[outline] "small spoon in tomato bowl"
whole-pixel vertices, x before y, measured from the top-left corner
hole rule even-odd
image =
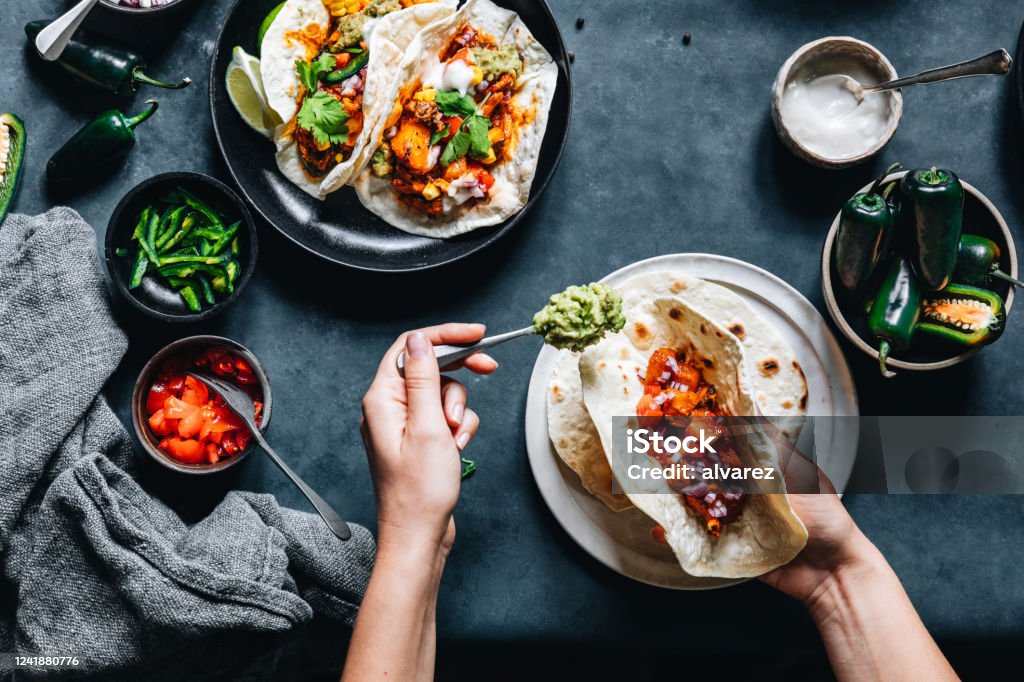
[[[214,376],[200,372],[186,371],[187,375],[203,383],[210,389],[220,395],[228,409],[246,424],[255,440],[269,457],[307,498],[334,534],[342,540],[348,540],[351,535],[350,528],[341,516],[294,472],[284,462],[269,445],[259,428],[255,419],[255,408],[253,400],[245,391],[230,383]]]

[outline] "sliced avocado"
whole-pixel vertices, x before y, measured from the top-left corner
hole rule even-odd
[[[20,118],[10,113],[5,113],[0,116],[0,224],[1,226],[17,191],[24,160],[26,137],[24,124]]]

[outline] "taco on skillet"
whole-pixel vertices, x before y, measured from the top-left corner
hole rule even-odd
[[[415,234],[443,239],[501,222],[524,207],[528,200],[557,79],[556,64],[515,13],[500,8],[488,0],[469,0],[457,13],[423,30],[414,40],[395,83],[382,135],[374,138],[372,162],[353,182],[362,204],[394,227]]]
[[[368,141],[379,135],[379,127],[391,106],[390,93],[407,48],[421,29],[454,13],[457,0],[288,0],[265,34],[261,47],[260,73],[269,106],[284,123],[275,130],[276,160],[281,172],[304,191],[321,200],[347,183],[369,158]]]
[[[716,454],[698,455],[690,461],[699,467],[778,467],[777,453],[770,440],[756,432],[739,441],[731,431],[736,422],[718,417],[753,417],[758,411],[741,340],[678,296],[654,294],[626,309],[627,327],[584,352],[578,360],[584,402],[598,435],[609,468],[619,481],[627,481],[629,458],[613,455],[614,417],[629,417],[630,425],[682,434],[699,427],[718,435]],[[643,490],[633,483],[622,487],[629,501],[662,529],[664,539],[687,574],[702,577],[740,578],[758,576],[792,560],[806,544],[807,531],[792,509],[782,480],[762,481],[754,488],[739,489],[722,480],[646,480]],[[652,450],[650,465],[668,467],[677,462],[666,453]]]

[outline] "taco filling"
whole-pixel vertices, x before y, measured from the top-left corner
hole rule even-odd
[[[326,43],[308,59],[300,59],[295,62],[296,73],[303,89],[295,122],[295,139],[301,160],[307,172],[316,179],[325,175],[334,167],[350,158],[364,124],[363,95],[369,58],[368,35],[379,18],[419,3],[414,0],[323,0],[330,14]]]
[[[522,117],[511,100],[525,64],[515,44],[500,45],[494,37],[465,23],[419,82],[402,90],[380,148],[373,155],[371,170],[376,176],[389,178],[400,202],[431,216],[441,215],[453,207],[486,200],[495,180],[488,169],[504,161],[515,146]]]
[[[682,496],[687,506],[701,519],[707,532],[716,538],[720,536],[723,526],[740,518],[747,498],[741,489],[715,481],[699,478],[704,468],[742,468],[742,463],[731,441],[725,420],[726,412],[718,405],[715,387],[705,381],[699,362],[676,349],[663,347],[653,351],[643,376],[638,376],[645,389],[635,409],[642,427],[656,431],[665,437],[673,435],[681,439],[686,436],[700,437],[700,431],[715,435],[714,452],[671,453],[654,446],[649,451],[662,467],[669,468],[677,465],[682,457],[697,473],[697,480],[669,479],[668,485]]]

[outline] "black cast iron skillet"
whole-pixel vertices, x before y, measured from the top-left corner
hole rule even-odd
[[[250,54],[258,55],[257,32],[265,16],[281,0],[238,0],[228,15],[217,42],[211,69],[210,98],[214,129],[224,160],[246,199],[264,219],[299,246],[330,261],[358,269],[385,272],[407,272],[437,267],[466,257],[497,241],[519,222],[544,191],[561,158],[571,117],[571,77],[566,49],[552,13],[544,0],[497,0],[497,4],[516,12],[554,59],[559,69],[558,81],[529,202],[524,209],[501,224],[447,240],[420,237],[397,230],[362,207],[353,190],[347,186],[321,202],[310,197],[280,174],[275,164],[273,144],[247,127],[231,105],[224,82],[233,47],[240,44]]]

